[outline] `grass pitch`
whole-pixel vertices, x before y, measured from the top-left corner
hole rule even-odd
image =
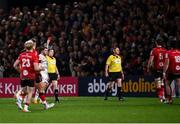
[[[165,123],[176,122],[176,123],[180,122],[180,99],[175,99],[172,105],[160,103],[157,98],[125,98],[125,101],[118,101],[116,97],[110,97],[107,102],[103,100],[103,97],[62,97],[60,103],[56,104],[55,107],[49,110],[44,110],[43,105],[39,104],[31,104],[29,109],[33,112],[29,113],[23,113],[22,111],[18,110],[15,104],[15,99],[0,99],[0,123],[12,122],[19,123],[58,123],[62,122],[65,123],[73,122],[78,123],[118,123],[122,122],[137,123],[141,122],[146,123],[152,123],[157,122]],[[48,98],[48,102],[53,102],[53,98]]]

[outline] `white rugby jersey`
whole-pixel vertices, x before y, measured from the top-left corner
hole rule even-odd
[[[39,62],[41,65],[45,70],[46,72],[48,67],[48,63],[46,57],[47,56],[42,55],[44,54],[39,54]]]

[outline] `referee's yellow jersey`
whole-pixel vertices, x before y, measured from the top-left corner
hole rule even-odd
[[[48,73],[56,73],[56,59],[53,57],[46,56],[48,64]]]
[[[109,70],[107,71],[112,72],[121,72],[122,71],[121,58],[120,56],[116,55],[117,56],[111,55],[110,55],[107,60],[106,63],[109,67]]]

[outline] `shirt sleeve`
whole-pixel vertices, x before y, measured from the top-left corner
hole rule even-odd
[[[34,54],[33,59],[34,59],[34,63],[38,63],[39,62],[38,58],[40,58],[38,56]]]
[[[107,65],[110,65],[111,61],[111,56],[109,56],[106,62]]]

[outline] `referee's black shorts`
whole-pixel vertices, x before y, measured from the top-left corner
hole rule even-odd
[[[115,81],[120,78],[122,79],[122,73],[120,72],[109,72],[109,78],[108,76],[109,79],[107,80],[111,81]]]
[[[49,77],[49,81],[52,82],[53,80],[57,80],[58,76],[56,73],[48,73]]]

